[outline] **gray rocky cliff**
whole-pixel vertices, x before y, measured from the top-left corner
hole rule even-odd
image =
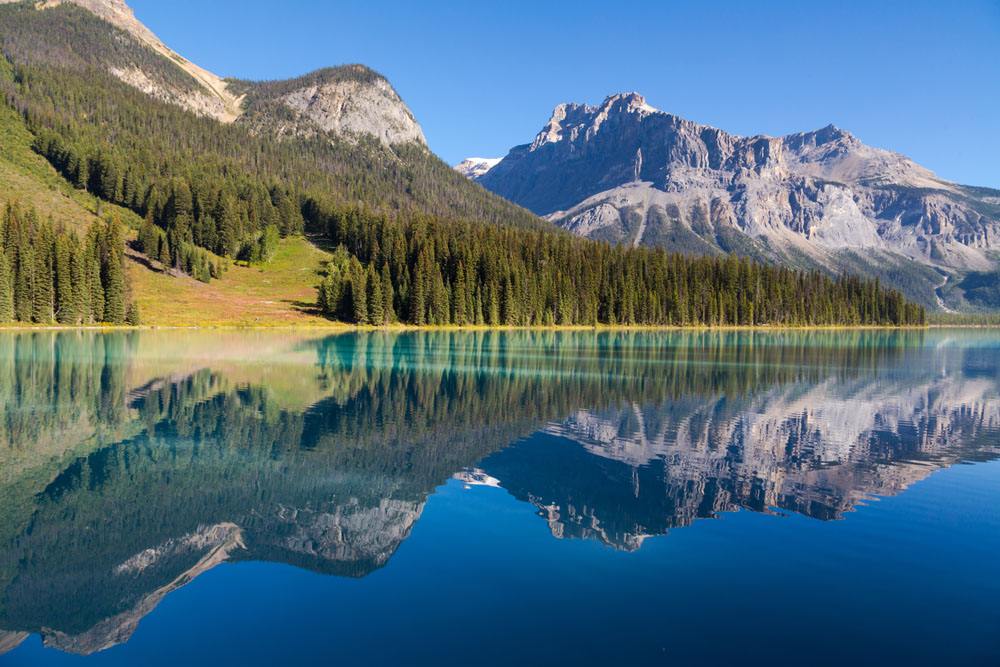
[[[834,126],[780,137],[741,137],[655,109],[636,92],[610,96],[601,105],[560,104],[532,143],[513,148],[502,161],[475,178],[483,186],[578,234],[622,244],[661,247],[697,255],[730,252],[802,267],[861,273],[880,277],[928,306],[948,308],[935,290],[950,280],[953,285],[970,273],[998,271],[1000,264],[1000,192],[948,183],[901,154],[868,146],[849,133]],[[959,292],[947,294],[957,307],[969,306]]]

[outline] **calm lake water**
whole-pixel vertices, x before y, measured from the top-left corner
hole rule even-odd
[[[924,332],[654,333],[460,333],[325,335],[276,333],[0,333],[0,663],[13,665],[698,664],[1000,664],[1000,332],[935,330]]]

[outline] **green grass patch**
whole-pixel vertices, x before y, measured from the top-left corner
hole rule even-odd
[[[291,237],[281,241],[273,259],[265,265],[231,265],[221,277],[206,284],[189,277],[166,272],[134,260],[130,267],[135,298],[140,308],[143,324],[157,326],[338,326],[321,316],[315,309],[316,289],[321,277],[321,271],[331,256],[302,237]]]

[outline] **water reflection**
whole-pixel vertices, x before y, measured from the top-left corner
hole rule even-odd
[[[256,560],[285,563],[326,574],[361,577],[385,565],[419,519],[429,494],[453,476],[470,485],[496,485],[536,507],[555,537],[593,538],[618,549],[637,550],[646,538],[734,509],[795,512],[819,519],[837,519],[870,496],[895,494],[944,465],[998,455],[1000,353],[988,333],[854,332],[850,333],[461,333],[341,335],[118,333],[7,334],[0,336],[0,610],[0,652],[14,648],[30,633],[41,633],[47,646],[87,655],[126,641],[163,597],[225,561]]]

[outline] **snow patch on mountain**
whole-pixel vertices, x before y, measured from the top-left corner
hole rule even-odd
[[[475,180],[483,176],[499,163],[504,158],[491,158],[469,157],[453,167],[457,172],[470,179]]]

